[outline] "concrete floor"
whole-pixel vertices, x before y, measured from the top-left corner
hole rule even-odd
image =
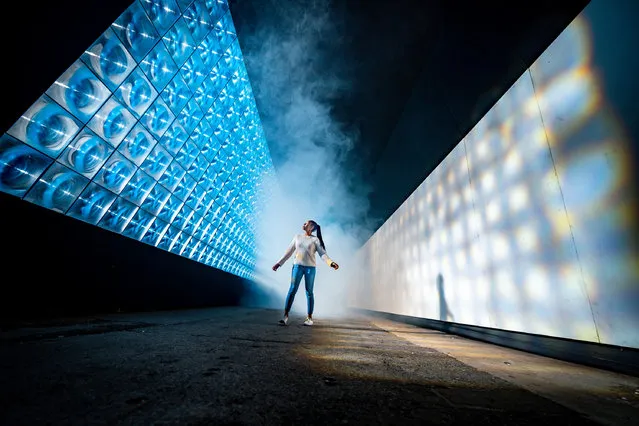
[[[293,317],[289,327],[278,326],[279,311],[238,308],[221,308],[197,310],[114,315],[37,324],[27,324],[0,332],[0,425],[88,425],[99,424],[150,425],[299,425],[356,424],[377,425],[536,425],[553,422],[566,425],[627,425],[639,423],[639,379],[549,359],[399,323],[356,315],[346,319],[318,319],[314,327],[302,327],[302,317]]]

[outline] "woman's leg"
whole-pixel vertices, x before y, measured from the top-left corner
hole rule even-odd
[[[298,290],[304,272],[301,266],[297,265],[293,265],[291,277],[291,282],[289,290],[286,299],[285,306],[284,315],[287,316],[293,304],[296,293]]]
[[[316,267],[305,267],[304,270],[305,285],[307,300],[307,308],[308,318],[312,318],[314,307],[314,292],[313,294],[314,287],[314,283],[316,271]]]

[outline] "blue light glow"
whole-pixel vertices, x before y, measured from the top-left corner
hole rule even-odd
[[[256,253],[253,230],[262,175],[271,173],[272,165],[226,0],[138,0],[133,3],[50,87],[0,139],[0,191],[103,228],[243,277],[252,277]]]

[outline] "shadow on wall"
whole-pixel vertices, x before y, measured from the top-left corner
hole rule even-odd
[[[449,321],[454,322],[454,315],[450,310],[448,304],[446,300],[444,284],[444,279],[441,273],[437,277],[437,286],[439,305],[439,319],[442,321]]]

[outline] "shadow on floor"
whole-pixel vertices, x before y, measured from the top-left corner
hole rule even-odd
[[[0,423],[7,425],[64,424],[139,424],[162,423],[174,424],[319,425],[333,424],[400,425],[504,424],[533,425],[553,421],[568,425],[594,424],[566,408],[471,367],[433,349],[414,345],[376,327],[365,317],[323,320],[317,316],[317,327],[302,327],[302,317],[292,317],[290,327],[276,326],[280,311],[242,308],[217,309],[110,316],[102,322],[69,324],[57,327],[18,329],[2,333],[0,357]],[[110,325],[95,333],[77,331]]]

